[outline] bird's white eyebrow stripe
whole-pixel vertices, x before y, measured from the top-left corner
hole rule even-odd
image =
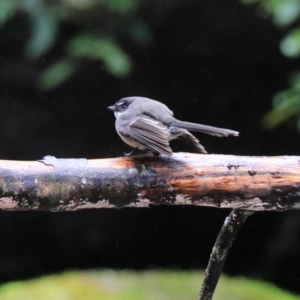
[[[117,104],[117,106],[120,106],[124,104],[124,101],[119,101]]]

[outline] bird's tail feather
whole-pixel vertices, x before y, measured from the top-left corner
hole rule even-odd
[[[239,132],[227,129],[210,126],[199,124],[182,121],[177,120],[173,120],[170,125],[176,127],[192,131],[201,132],[211,135],[219,137],[235,136],[239,136]]]
[[[189,132],[187,130],[183,130],[181,135],[178,136],[179,139],[189,144],[196,152],[201,153],[207,153],[207,152],[204,147],[200,144],[199,140]]]

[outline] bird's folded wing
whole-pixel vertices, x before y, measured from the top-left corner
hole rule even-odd
[[[168,128],[160,122],[153,118],[144,115],[137,118],[127,127],[129,135],[134,139],[143,144],[149,149],[156,152],[169,156],[173,155],[172,154],[172,150],[169,146],[168,138],[170,134]]]

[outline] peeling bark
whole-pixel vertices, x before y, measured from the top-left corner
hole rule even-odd
[[[7,210],[33,210],[37,209],[52,210],[72,210],[92,208],[104,208],[131,206],[136,207],[146,207],[157,204],[210,206],[224,208],[241,208],[254,211],[300,209],[300,170],[299,165],[300,157],[294,156],[266,157],[249,157],[225,155],[205,155],[185,153],[176,153],[171,158],[163,157],[155,157],[147,155],[130,158],[125,157],[109,159],[88,160],[84,159],[57,159],[53,157],[47,157],[39,161],[0,161],[0,209]]]

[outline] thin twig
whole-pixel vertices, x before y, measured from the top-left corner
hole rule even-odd
[[[252,212],[245,210],[233,209],[228,217],[226,218],[224,223],[218,236],[212,251],[208,265],[205,273],[205,277],[199,294],[198,300],[211,300],[223,268],[223,266],[232,243],[238,231],[247,218]]]

